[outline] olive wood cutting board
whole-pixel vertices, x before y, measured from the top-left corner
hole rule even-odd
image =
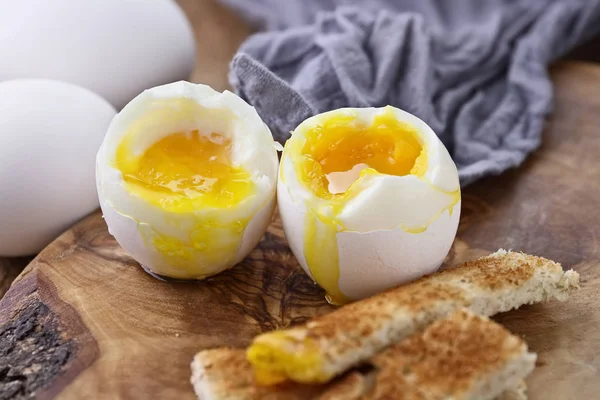
[[[245,346],[259,332],[286,327],[332,310],[318,287],[303,273],[287,247],[277,215],[259,246],[239,265],[205,282],[175,283],[162,282],[145,273],[111,238],[99,213],[94,213],[63,234],[32,261],[0,302],[0,356],[7,345],[13,349],[0,360],[0,397],[16,386],[22,395],[35,392],[39,398],[164,398],[193,399],[189,365],[195,351],[217,346]],[[598,242],[600,235],[600,67],[581,63],[564,63],[553,68],[557,104],[545,130],[543,146],[518,169],[477,183],[463,191],[463,207],[458,236],[445,264],[452,265],[505,247],[551,258],[581,273],[582,288],[565,303],[554,302],[526,307],[498,316],[497,320],[522,337],[539,356],[537,367],[529,379],[530,399],[595,399],[600,391],[600,255]]]

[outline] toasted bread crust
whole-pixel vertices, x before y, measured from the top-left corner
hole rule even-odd
[[[370,400],[397,398],[397,392],[402,391],[402,399],[408,400],[429,399],[443,399],[450,392],[455,399],[491,399],[501,394],[504,390],[513,387],[533,370],[536,356],[528,353],[526,344],[499,324],[492,322],[485,317],[479,317],[465,310],[461,310],[452,314],[449,318],[440,320],[429,326],[423,333],[414,335],[396,345],[392,346],[373,357],[370,362],[376,367],[374,389],[366,396]],[[494,375],[503,375],[503,379],[499,379],[493,383]],[[515,371],[503,374],[508,368]]]
[[[400,343],[386,349],[368,361],[371,367],[367,370],[352,370],[340,378],[324,385],[306,385],[291,383],[267,387],[255,386],[252,377],[252,367],[245,359],[243,350],[227,349],[206,350],[197,354],[192,365],[193,371],[192,382],[199,398],[204,400],[237,399],[242,400],[261,399],[378,400],[382,399],[427,400],[447,399],[450,395],[456,399],[491,399],[504,392],[505,399],[518,391],[512,389],[534,368],[535,356],[527,352],[525,343],[498,324],[483,317],[478,317],[465,310],[459,310],[445,319],[438,321]]]
[[[528,397],[527,392],[527,387],[525,381],[521,380],[516,387],[509,389],[504,392],[498,397],[494,400],[527,400]]]
[[[571,289],[578,287],[578,274],[573,271],[564,272],[559,264],[540,257],[500,250],[492,255],[475,260],[390,290],[367,299],[347,305],[331,313],[315,319],[302,326],[287,330],[259,335],[249,349],[249,358],[255,367],[281,375],[285,375],[290,379],[306,383],[325,382],[374,355],[384,348],[405,338],[412,333],[462,307],[466,307],[477,314],[489,316],[528,304],[543,301],[554,297],[563,301]],[[261,357],[252,357],[252,350],[261,347]],[[318,361],[307,367],[301,362],[309,358]],[[302,365],[303,370],[298,371],[298,365]],[[285,363],[280,360],[284,354]]]

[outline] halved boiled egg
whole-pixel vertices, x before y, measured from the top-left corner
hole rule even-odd
[[[294,254],[303,268],[327,292],[328,301],[338,304],[361,298],[436,271],[449,251],[457,231],[461,204],[461,197],[457,169],[446,148],[427,124],[407,112],[389,106],[383,108],[341,109],[317,115],[306,120],[295,129],[285,146],[281,161],[278,188],[278,203],[286,237]]]
[[[96,170],[99,199],[109,231],[125,249],[148,271],[158,276],[185,279],[201,279],[218,273],[240,262],[259,241],[269,224],[275,204],[278,161],[276,145],[269,130],[252,107],[237,96],[227,91],[219,93],[207,86],[182,81],[146,90],[130,102],[112,121],[98,154]]]

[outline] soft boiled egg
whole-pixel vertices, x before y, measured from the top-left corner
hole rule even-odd
[[[449,251],[457,231],[461,204],[461,198],[457,169],[446,148],[428,125],[418,118],[397,108],[388,106],[383,108],[346,108],[319,114],[304,121],[296,128],[285,145],[280,166],[278,188],[278,203],[285,234],[292,251],[307,274],[326,290],[328,301],[338,304],[366,297],[391,287],[413,280],[437,270]]]
[[[269,130],[252,107],[230,91],[219,93],[207,86],[182,81],[146,90],[130,102],[112,121],[98,154],[96,170],[97,186],[101,207],[110,232],[124,249],[128,252],[149,272],[157,276],[184,279],[201,279],[218,273],[240,262],[259,241],[269,224],[275,204],[278,161],[276,145]]]

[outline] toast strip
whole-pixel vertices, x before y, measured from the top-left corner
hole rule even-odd
[[[280,385],[270,386],[255,386],[252,367],[245,358],[245,349],[223,348],[217,348],[201,351],[196,354],[191,365],[192,371],[191,382],[198,399],[205,400],[273,400],[282,399],[297,400],[314,399],[324,390],[320,385],[306,385],[293,382],[286,382]]]
[[[405,338],[414,332],[460,308],[465,307],[479,315],[489,316],[528,304],[535,303],[554,298],[565,300],[570,290],[578,287],[579,275],[573,270],[564,272],[559,264],[543,258],[524,254],[500,250],[493,254],[429,276],[343,307],[331,313],[312,320],[303,325],[286,330],[270,332],[257,336],[247,351],[247,358],[253,364],[257,381],[264,385],[274,384],[288,379],[305,383],[321,383],[326,382],[365,360],[369,359],[384,348]]]
[[[246,360],[243,350],[225,348],[201,351],[196,355],[192,364],[192,383],[200,400],[219,400],[223,399],[242,400],[290,399],[349,400],[378,400],[394,398],[407,400],[476,399],[519,399],[524,397],[511,397],[523,391],[515,389],[534,368],[536,355],[528,352],[526,344],[500,325],[484,317],[477,316],[464,309],[426,327],[424,331],[414,334],[402,342],[389,347],[370,359],[367,364],[323,385],[308,385],[292,382],[271,386],[256,386],[253,381],[252,367]]]
[[[521,380],[516,387],[505,391],[504,393],[494,400],[527,400],[528,398],[527,391],[527,387],[525,381]]]

